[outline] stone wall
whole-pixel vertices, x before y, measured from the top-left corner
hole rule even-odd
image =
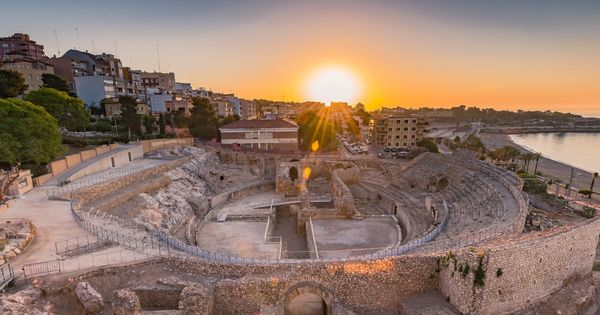
[[[434,274],[437,263],[436,256],[420,255],[406,255],[398,257],[380,260],[348,262],[321,262],[294,264],[260,265],[220,265],[197,259],[172,258],[167,259],[168,263],[190,272],[230,278],[217,282],[215,289],[215,314],[250,314],[259,312],[261,305],[282,305],[289,293],[299,284],[304,284],[322,287],[329,292],[335,301],[352,307],[359,311],[370,312],[385,310],[396,310],[399,299],[436,287]]]
[[[162,174],[170,170],[182,165],[190,160],[193,157],[186,157],[135,173],[121,177],[111,181],[80,189],[71,193],[72,199],[77,200],[83,205],[84,205],[90,201],[96,199],[123,188],[135,182],[139,181]]]
[[[576,226],[562,227],[543,232],[525,235],[521,238],[502,245],[482,247],[471,250],[464,250],[454,255],[445,255],[441,262],[448,261],[447,265],[443,262],[439,277],[439,289],[462,313],[492,314],[505,313],[528,304],[541,300],[557,290],[570,280],[584,276],[591,272],[600,233],[600,219],[597,218]],[[475,285],[475,272],[480,264],[484,275],[483,282]],[[464,276],[460,274],[459,269],[466,264],[470,266],[468,274]]]
[[[354,198],[351,191],[347,185],[355,183],[358,179],[360,174],[356,167],[352,167],[348,169],[335,169],[332,173],[332,196],[334,208],[339,210],[345,216],[349,217],[359,213],[354,201]]]

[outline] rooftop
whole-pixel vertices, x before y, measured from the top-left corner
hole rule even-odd
[[[286,119],[275,119],[273,120],[240,120],[230,123],[219,128],[220,129],[234,129],[257,128],[284,128],[299,127],[294,121]]]

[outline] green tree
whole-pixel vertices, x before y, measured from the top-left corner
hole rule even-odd
[[[51,88],[41,88],[27,94],[24,98],[24,100],[31,102],[42,107],[58,121],[59,126],[64,127],[70,130],[79,130],[83,128],[83,126],[88,125],[90,121],[89,113],[84,108],[83,101],[77,98],[69,96],[67,93]]]
[[[68,93],[70,93],[70,90],[68,85],[66,81],[60,77],[56,75],[48,73],[43,73],[42,76],[43,87],[50,88],[51,88]]]
[[[191,114],[189,118],[189,126],[191,134],[196,137],[207,140],[217,138],[218,133],[217,128],[219,120],[209,100],[206,98],[193,97],[192,100],[193,107],[191,110]]]
[[[141,133],[140,126],[140,116],[137,112],[137,103],[136,99],[130,96],[122,96],[118,98],[121,105],[121,112],[120,116],[121,120],[121,124],[127,128],[131,134],[138,135]]]
[[[17,99],[0,99],[0,140],[0,161],[13,165],[18,162],[32,162],[38,164],[51,162],[62,150],[61,141],[61,137],[56,120],[41,107],[29,102]]]
[[[591,198],[591,194],[592,196],[594,186],[596,178],[600,175],[599,174],[598,172],[594,172],[592,177],[592,181],[590,187],[590,189],[589,189],[592,193],[590,193],[589,198]]]
[[[166,129],[165,119],[163,115],[161,113],[159,116],[159,122],[158,120],[159,127],[159,131],[161,136],[165,135]]]
[[[153,115],[149,114],[143,116],[143,124],[145,128],[145,133],[148,134],[153,134],[155,129],[155,119]]]
[[[318,141],[318,151],[332,151],[337,149],[339,145],[336,136],[336,130],[334,125],[325,115],[321,115],[312,110],[308,110],[299,115],[296,121],[299,125],[299,130],[300,146],[302,150],[311,151],[313,148],[312,144]]]
[[[426,149],[430,152],[435,153],[439,153],[439,150],[437,144],[430,139],[425,138],[415,143],[418,145],[416,146],[422,147]]]
[[[240,116],[236,114],[232,115],[229,115],[219,119],[218,127],[219,125],[219,127],[230,123],[236,121],[240,120]]]
[[[9,98],[16,97],[24,93],[28,87],[22,75],[18,72],[11,70],[0,70],[0,98]]]

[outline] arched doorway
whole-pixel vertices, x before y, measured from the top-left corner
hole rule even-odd
[[[327,315],[327,305],[324,301],[319,295],[311,293],[304,293],[295,297],[286,304],[284,310],[284,314],[289,315]]]
[[[332,296],[320,284],[310,282],[312,283],[300,283],[291,288],[285,296],[284,303],[284,315],[329,315],[333,314],[332,309]]]
[[[291,167],[289,170],[289,176],[292,182],[296,181],[299,177],[298,170],[296,167]]]

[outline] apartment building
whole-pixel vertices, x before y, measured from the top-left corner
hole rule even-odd
[[[405,115],[380,115],[375,117],[374,134],[374,138],[375,144],[379,147],[399,148],[404,147],[415,146],[417,142],[423,139],[425,128],[427,124],[424,119],[415,116]]]
[[[273,120],[241,120],[230,123],[219,128],[221,136],[221,144],[237,148],[256,150],[273,151],[283,151],[292,152],[298,150],[298,125],[293,121],[286,119],[275,119]]]
[[[35,61],[42,61],[47,62],[47,58],[44,53],[44,46],[36,43],[35,41],[31,40],[28,34],[20,33],[16,33],[11,36],[7,37],[0,37],[0,60],[5,60],[10,53],[18,53],[21,55],[26,56]]]
[[[172,72],[167,73],[155,72],[148,72],[142,71],[141,74],[142,84],[147,88],[155,88],[172,93],[176,92],[176,85],[175,74]]]
[[[40,88],[43,84],[42,77],[43,74],[54,74],[54,69],[51,63],[41,60],[37,60],[19,51],[14,51],[4,56],[4,60],[1,65],[0,69],[7,70],[12,70],[21,74],[28,86],[26,93],[27,92]]]

